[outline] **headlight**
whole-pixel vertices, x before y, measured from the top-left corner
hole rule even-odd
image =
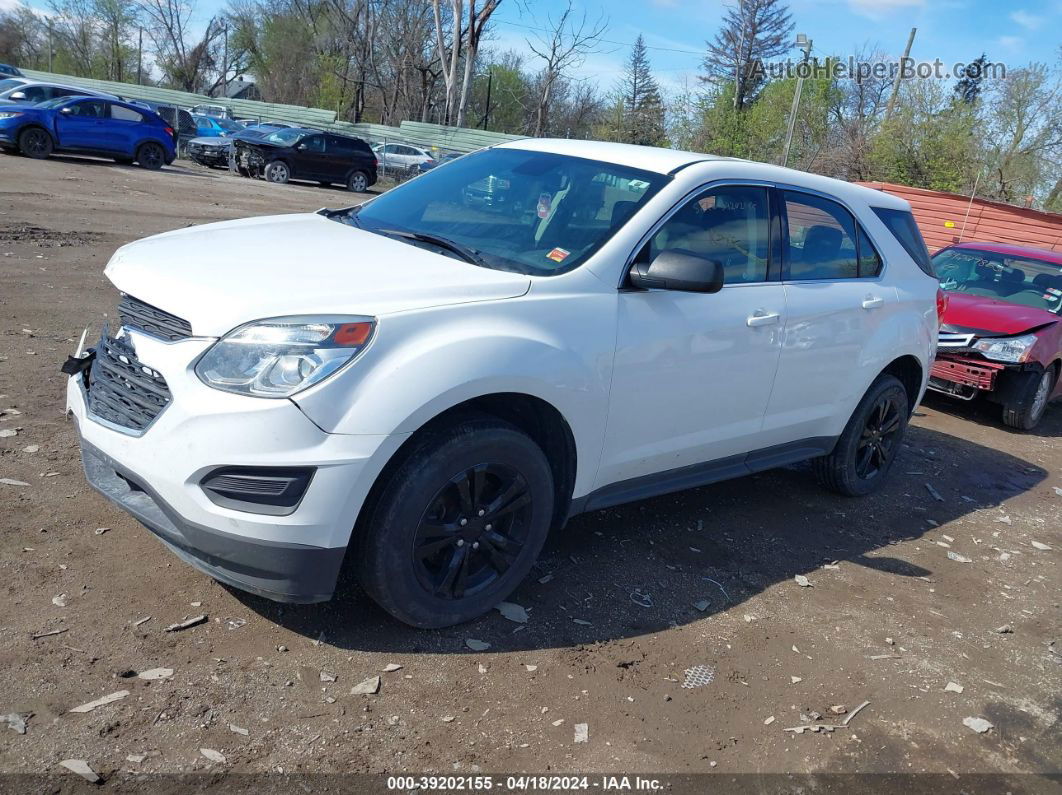
[[[23,112],[9,111],[0,112],[0,119],[8,119],[20,116]]]
[[[980,339],[972,347],[983,354],[986,358],[998,361],[1014,363],[1024,362],[1039,338],[1032,334],[1009,338],[996,338]]]
[[[275,398],[287,397],[326,379],[355,358],[369,343],[375,327],[375,319],[366,317],[283,317],[253,322],[232,331],[212,346],[196,365],[195,372],[204,383],[216,389],[252,396]]]

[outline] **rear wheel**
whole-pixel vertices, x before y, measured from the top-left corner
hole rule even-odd
[[[45,159],[52,153],[54,146],[51,135],[42,128],[32,127],[21,132],[18,138],[19,148],[24,155],[36,159]]]
[[[278,184],[284,184],[288,182],[290,178],[290,170],[285,162],[279,161],[273,161],[266,166],[264,173],[265,179],[270,182]]]
[[[141,145],[137,152],[136,160],[141,167],[150,170],[157,170],[161,169],[165,162],[165,153],[163,149],[158,143],[148,142]]]
[[[878,377],[859,403],[831,453],[812,462],[820,482],[829,489],[846,496],[863,496],[878,490],[883,484],[901,447],[909,416],[909,400],[903,384],[894,376],[884,375]]]
[[[365,192],[368,187],[368,178],[364,171],[355,171],[349,177],[347,185],[348,189],[353,192]]]
[[[1020,373],[1024,381],[1012,392],[1016,396],[1013,401],[1004,405],[1002,419],[1006,425],[1023,430],[1031,430],[1038,424],[1046,410],[1049,398],[1053,390],[1057,374],[1054,366],[1046,368],[1042,373]]]
[[[542,450],[516,427],[489,417],[470,417],[449,427],[426,431],[413,445],[359,523],[358,577],[365,590],[384,610],[405,623],[422,628],[438,628],[466,622],[485,613],[509,595],[527,575],[548,534],[553,512],[554,488],[550,467]]]

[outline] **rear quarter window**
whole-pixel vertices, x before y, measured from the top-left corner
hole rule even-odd
[[[886,208],[872,207],[874,212],[911,257],[922,271],[934,278],[938,278],[936,273],[923,238],[911,212]]]

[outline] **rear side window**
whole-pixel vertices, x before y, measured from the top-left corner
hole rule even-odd
[[[143,115],[131,109],[119,105],[111,104],[111,119],[140,123],[144,121]]]
[[[794,280],[833,280],[858,277],[859,273],[856,246],[856,224],[848,210],[835,202],[818,196],[783,190],[785,210],[788,223],[788,237],[787,278]]]
[[[911,212],[885,208],[873,207],[875,213],[903,247],[922,271],[933,278],[937,277],[925,243]]]

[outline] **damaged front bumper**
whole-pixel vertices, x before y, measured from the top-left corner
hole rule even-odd
[[[933,365],[928,385],[929,389],[966,400],[972,399],[982,392],[991,392],[995,389],[999,373],[1007,368],[1005,364],[954,354],[938,353]]]

